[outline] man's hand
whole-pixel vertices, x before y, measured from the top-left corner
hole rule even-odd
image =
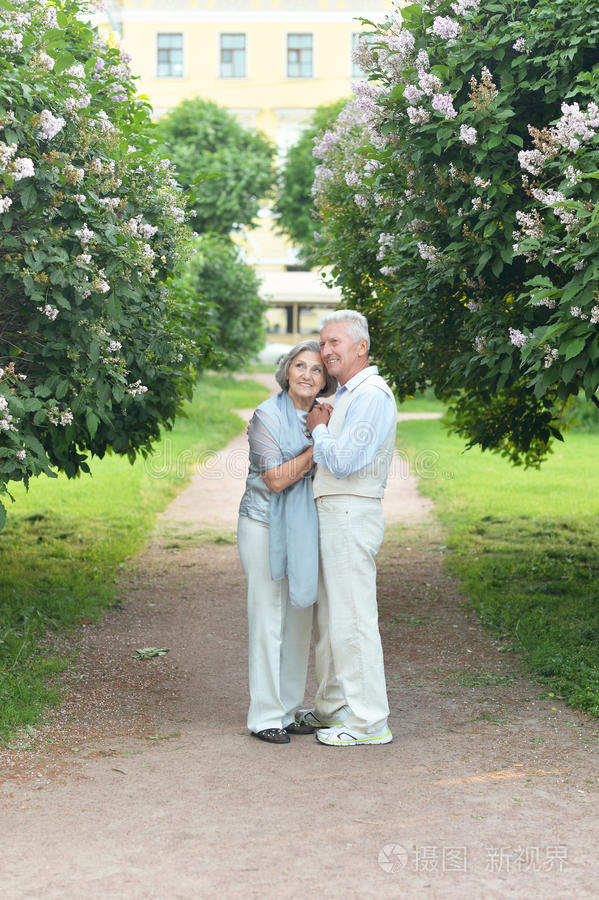
[[[307,430],[311,433],[317,425],[321,424],[328,425],[332,410],[332,407],[328,404],[316,404],[313,409],[309,412],[306,424]]]

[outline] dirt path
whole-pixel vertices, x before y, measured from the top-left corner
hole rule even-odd
[[[401,459],[397,458],[385,503],[388,531],[380,559],[380,603],[394,742],[383,747],[330,749],[305,736],[279,748],[255,740],[245,730],[247,695],[244,582],[234,543],[236,511],[245,476],[246,438],[242,435],[204,469],[163,515],[147,548],[130,564],[122,583],[123,607],[83,631],[80,655],[68,680],[68,698],[26,750],[0,753],[2,848],[0,898],[87,898],[301,897],[313,892],[324,898],[563,898],[596,896],[599,723],[542,696],[541,687],[519,675],[517,658],[505,652],[462,606],[458,586],[442,570],[444,543],[429,502],[421,498]],[[137,647],[169,648],[169,655],[141,662],[133,658]]]

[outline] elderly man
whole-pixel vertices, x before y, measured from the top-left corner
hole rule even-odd
[[[384,526],[381,503],[394,448],[397,412],[392,391],[367,360],[370,342],[366,318],[356,311],[339,311],[324,317],[321,333],[321,354],[329,373],[339,380],[333,412],[317,405],[308,415],[307,426],[314,439],[314,460],[318,463],[314,481],[314,494],[318,510],[321,577],[316,624],[316,665],[318,684],[314,710],[298,710],[296,721],[317,726],[317,740],[332,747],[391,743],[392,737],[387,721],[389,711],[378,620],[375,559],[383,538]]]

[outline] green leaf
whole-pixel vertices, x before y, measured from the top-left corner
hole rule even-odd
[[[24,209],[27,211],[31,209],[36,205],[38,195],[34,184],[27,184],[20,194],[21,203]]]
[[[578,355],[584,348],[586,341],[586,337],[581,337],[570,341],[564,342],[561,349],[565,349],[565,359],[566,361]]]
[[[70,51],[62,49],[55,58],[55,65],[53,70],[53,74],[58,74],[69,68],[77,62],[76,59]]]
[[[86,413],[86,424],[91,438],[93,439],[96,433],[100,420],[98,416],[91,410]]]
[[[67,394],[70,385],[68,380],[63,379],[58,382],[55,391],[55,395],[57,399],[61,399]]]
[[[475,277],[476,276],[481,273],[485,266],[492,257],[494,253],[493,249],[488,249],[483,252],[479,258],[479,260],[474,272]]]
[[[168,648],[162,648],[148,647],[146,648],[136,649],[136,654],[139,659],[149,659],[164,656],[170,652]]]

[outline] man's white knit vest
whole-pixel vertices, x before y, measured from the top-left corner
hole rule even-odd
[[[315,499],[322,496],[348,494],[367,497],[383,498],[389,468],[395,445],[396,424],[394,422],[382,445],[371,462],[348,476],[337,478],[322,464],[317,465],[313,483]],[[329,432],[336,438],[340,435],[344,425],[347,411],[353,399],[367,387],[375,386],[391,397],[395,406],[395,399],[391,390],[384,380],[376,373],[365,378],[353,391],[345,391],[337,398],[328,426]],[[373,440],[372,426],[367,421],[354,424],[354,443],[367,447]]]

